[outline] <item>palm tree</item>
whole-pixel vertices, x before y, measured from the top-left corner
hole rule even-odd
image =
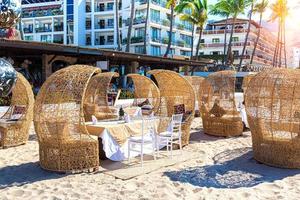
[[[240,71],[245,53],[248,41],[250,31],[251,27],[252,16],[255,2],[255,0],[250,0],[251,4],[251,8],[249,12],[249,18],[247,32],[245,38],[244,46],[243,47],[242,54],[240,59],[240,63],[239,66],[238,71]]]
[[[131,0],[131,7],[130,16],[128,28],[127,35],[127,39],[125,52],[129,52],[130,50],[131,37],[133,25],[134,19],[135,4],[135,0]]]
[[[255,43],[254,42],[254,47],[251,58],[250,63],[251,65],[253,62],[253,61],[255,54],[256,50],[260,37],[261,33],[261,29],[262,23],[263,14],[266,10],[268,6],[269,3],[268,0],[262,0],[262,2],[258,3],[254,6],[253,13],[259,13],[260,15],[259,23],[259,27]]]
[[[144,49],[144,54],[147,54],[147,32],[148,34],[147,30],[149,19],[150,4],[150,0],[147,0],[146,16],[145,24],[144,29],[144,38],[145,36],[144,41],[144,47],[143,51]]]
[[[202,36],[203,30],[203,28],[208,18],[208,14],[207,13],[208,9],[207,0],[181,0],[177,6],[176,5],[175,11],[179,13],[184,13],[186,9],[191,9],[192,13],[188,15],[190,15],[189,19],[191,20],[195,27],[197,27],[199,30],[199,38],[198,43],[196,49],[195,55],[196,59],[200,59],[198,57],[199,53]],[[187,15],[188,14],[183,14],[183,16]],[[182,18],[186,18],[188,17],[184,17]]]
[[[248,5],[248,1],[246,0],[230,0],[226,1],[222,1],[224,2],[222,6],[224,7],[220,10],[229,10],[231,14],[230,14],[232,18],[232,22],[230,36],[227,53],[227,56],[226,61],[228,61],[228,59],[231,53],[232,49],[232,43],[234,30],[235,28],[236,20],[239,14],[243,14],[245,10],[245,9]]]
[[[115,21],[116,25],[117,39],[117,50],[120,51],[122,50],[121,43],[120,31],[119,16],[119,0],[115,0],[115,13],[116,23]]]
[[[277,0],[276,2],[271,5],[272,14],[270,20],[271,21],[273,22],[277,20],[278,22],[278,32],[276,45],[273,58],[273,67],[281,67],[282,61],[282,49],[283,47],[285,62],[285,67],[287,67],[286,50],[286,46],[285,42],[286,38],[285,31],[285,25],[287,14],[288,16],[287,0]]]
[[[169,53],[171,47],[172,39],[173,26],[174,18],[175,17],[174,14],[174,10],[177,2],[175,1],[177,0],[168,0],[167,3],[166,7],[171,10],[170,19],[169,17],[170,23],[169,36],[168,45],[166,51],[164,55],[164,57],[167,57]]]
[[[210,14],[212,15],[224,17],[226,18],[226,22],[224,32],[224,43],[223,58],[222,62],[223,66],[225,64],[226,56],[227,39],[227,35],[228,19],[231,13],[230,9],[228,9],[228,7],[223,6],[224,2],[222,1],[230,1],[228,0],[220,0],[219,2],[215,4],[210,7]],[[225,3],[226,5],[226,2]]]

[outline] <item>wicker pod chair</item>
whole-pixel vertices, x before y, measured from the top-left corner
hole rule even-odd
[[[1,118],[1,120],[15,120],[7,124],[0,124],[0,130],[1,134],[0,141],[0,147],[4,148],[21,145],[26,143],[28,139],[29,135],[29,130],[32,123],[33,118],[34,96],[31,86],[24,76],[20,73],[17,73],[17,80],[12,92],[11,104],[8,110]]]
[[[190,134],[190,127],[192,122],[194,118],[195,106],[195,94],[192,86],[184,77],[177,73],[173,71],[165,70],[152,70],[147,73],[154,75],[156,82],[157,80],[158,87],[160,91],[160,107],[159,105],[158,115],[165,117],[170,117],[174,114],[178,114],[183,113],[184,115],[182,127],[182,143],[184,146],[189,144]]]
[[[220,71],[209,75],[207,79],[203,81],[203,85],[200,89],[201,101],[200,110],[203,122],[204,132],[209,135],[227,137],[234,136],[238,136],[242,135],[243,131],[243,123],[239,113],[236,108],[235,99],[234,93],[235,93],[235,71]]]
[[[114,108],[113,105],[110,105],[108,99],[108,91],[110,87],[110,84],[113,78],[119,77],[119,74],[114,72],[105,72],[107,73],[102,73],[98,74],[91,78],[88,85],[85,97],[84,104],[84,112],[85,120],[87,121],[91,121],[92,119],[92,115],[93,115],[99,120],[115,119],[118,118],[118,112],[117,108]]]
[[[201,97],[199,92],[201,87],[202,87],[203,82],[205,79],[205,78],[198,76],[184,76],[184,77],[192,86],[194,90],[196,99],[196,109],[195,109],[196,111],[195,116],[199,116],[200,114],[199,107],[200,107],[199,105],[201,101]]]
[[[86,92],[87,86],[93,75],[100,73],[100,69],[89,66],[79,65],[75,65],[59,70],[50,76],[45,82],[38,93],[34,110],[34,123],[39,143],[40,166],[44,169],[59,172],[79,172],[91,170],[97,170],[99,165],[99,156],[98,141],[90,136],[86,128],[83,109],[83,103]]]
[[[252,140],[254,157],[257,161],[273,166],[285,168],[300,168],[300,86],[300,70],[284,69],[275,69],[271,71],[265,71],[258,74],[253,78],[248,86],[245,99],[246,103],[246,110],[249,124],[252,136]]]
[[[249,74],[243,78],[242,88],[243,90],[244,95],[245,95],[247,88],[251,80],[255,75],[256,74]]]
[[[153,115],[157,114],[159,108],[160,102],[160,92],[158,88],[154,82],[149,78],[148,77],[137,74],[128,74],[127,77],[131,78],[133,82],[134,86],[134,101],[133,105],[135,106],[139,106],[143,108],[143,104],[150,104],[151,106],[151,111],[147,114],[151,114],[149,113],[152,112],[155,114]]]

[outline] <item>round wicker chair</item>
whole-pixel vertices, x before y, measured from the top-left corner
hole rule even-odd
[[[146,103],[151,104],[152,108],[151,111],[155,114],[157,113],[159,108],[160,102],[160,92],[158,88],[153,81],[145,76],[144,76],[137,74],[128,74],[127,77],[131,78],[133,82],[134,86],[134,105],[142,107],[142,104]]]
[[[171,117],[173,114],[177,114],[176,107],[180,106],[184,106],[184,120],[182,126],[182,145],[189,145],[190,131],[190,127],[194,117],[195,107],[195,94],[192,86],[184,77],[177,73],[173,71],[165,70],[152,70],[148,72],[148,73],[153,75],[157,81],[160,92],[160,106],[158,111],[158,115],[167,117]]]
[[[118,110],[111,105],[109,104],[108,97],[108,91],[110,87],[110,84],[113,78],[118,77],[119,77],[119,74],[114,72],[105,72],[107,73],[102,73],[98,74],[91,78],[91,79],[88,85],[85,97],[84,104],[84,112],[85,120],[90,122],[93,114],[98,120],[114,119],[118,118]]]
[[[235,71],[220,71],[209,75],[207,79],[203,82],[203,86],[200,88],[201,102],[200,110],[203,121],[204,132],[210,135],[226,137],[242,135],[243,131],[243,123],[239,113],[236,108],[235,99],[234,93],[235,93]]]
[[[0,147],[4,148],[21,145],[26,143],[28,139],[29,135],[29,130],[32,123],[33,118],[34,96],[31,86],[24,76],[20,73],[17,73],[17,80],[12,92],[11,104],[8,110],[1,118],[3,121],[12,120],[14,116],[18,117],[13,119],[15,120],[10,123],[1,123],[0,126],[1,137],[0,138]]]
[[[90,170],[90,169],[97,170],[99,165],[99,156],[98,141],[90,136],[86,128],[83,109],[83,102],[88,84],[94,74],[100,73],[99,69],[93,67],[81,65],[75,65],[57,71],[47,79],[41,88],[36,99],[34,111],[34,123],[36,132],[38,137],[39,145],[40,164],[43,169],[60,172],[78,172]]]
[[[275,70],[262,72],[253,77],[248,86],[245,99],[246,101],[246,109],[252,137],[254,157],[257,161],[273,166],[287,168],[300,168],[300,86],[300,70],[282,69],[273,69]]]
[[[243,81],[242,86],[244,95],[245,95],[247,88],[251,80],[255,75],[256,74],[250,74],[246,76],[243,78]]]

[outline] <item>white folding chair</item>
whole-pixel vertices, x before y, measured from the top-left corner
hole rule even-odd
[[[181,130],[183,114],[175,114],[177,115],[172,115],[171,127],[169,129],[171,130],[168,130],[159,134],[158,137],[158,146],[165,145],[167,148],[168,153],[169,151],[169,149],[171,153],[171,157],[173,157],[173,144],[178,144],[182,154],[182,138],[181,140],[182,130]]]
[[[143,116],[142,121],[142,132],[141,136],[133,136],[128,138],[128,162],[130,159],[130,153],[131,151],[139,153],[141,158],[141,164],[143,168],[144,154],[145,154],[144,150],[151,145],[151,151],[154,158],[156,160],[157,141],[157,137],[154,119],[152,117],[150,118],[144,118]],[[134,147],[138,146],[138,148]]]

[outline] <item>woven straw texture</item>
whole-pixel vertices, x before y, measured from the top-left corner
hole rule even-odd
[[[40,163],[41,167],[47,170],[61,172],[76,172],[85,171],[91,169],[98,169],[99,163],[99,156],[98,141],[92,138],[86,129],[83,108],[83,102],[88,84],[92,76],[101,72],[97,68],[81,65],[75,65],[60,70],[51,75],[42,86],[36,100],[34,112],[34,123],[39,143],[39,147]]]
[[[235,71],[221,71],[209,75],[207,79],[203,82],[203,86],[200,88],[201,104],[199,104],[200,108],[201,115],[203,120],[203,124],[204,132],[210,135],[228,137],[233,136],[237,136],[242,135],[243,129],[243,125],[242,120],[237,110],[236,106],[234,93],[235,91]]]
[[[243,93],[246,94],[246,91],[249,84],[251,80],[255,75],[256,74],[250,74],[246,76],[243,78],[243,81],[242,85]]]
[[[205,78],[198,76],[184,76],[184,77],[192,86],[194,90],[196,99],[198,102],[202,102],[201,101],[200,93],[199,92],[204,80],[205,80]]]
[[[254,158],[260,162],[274,166],[288,168],[300,168],[300,101],[300,70],[280,69],[273,69],[275,70],[262,72],[253,77],[248,86],[245,99],[246,101],[246,109],[249,123],[252,135]]]
[[[160,92],[158,88],[153,81],[145,76],[144,76],[137,74],[128,74],[127,77],[131,78],[134,84],[134,105],[136,105],[140,104],[146,100],[149,100],[150,103],[153,107],[153,111],[155,115],[158,111],[160,103]]]
[[[33,119],[34,96],[31,86],[24,76],[20,73],[17,73],[17,79],[16,84],[12,90],[12,94],[11,105],[6,113],[2,117],[2,119],[10,119],[14,111],[15,106],[20,106],[25,108],[24,112],[22,112],[21,117],[15,122],[9,125],[5,126],[0,126],[0,130],[2,134],[0,141],[0,147],[6,148],[9,147],[24,144],[27,142],[29,135],[29,129]]]
[[[190,133],[190,127],[194,117],[195,107],[195,94],[192,86],[184,77],[177,73],[173,71],[165,70],[152,70],[148,72],[148,73],[153,75],[158,83],[158,87],[160,91],[160,97],[161,97],[159,110],[158,115],[166,117],[170,117],[174,114],[175,108],[174,106],[181,105],[179,104],[184,104],[185,110],[186,112],[190,112],[186,117],[182,125],[182,145],[189,145]]]
[[[114,119],[118,118],[118,113],[116,108],[113,108],[110,104],[109,106],[108,97],[108,93],[112,79],[115,77],[119,77],[119,74],[114,72],[107,72],[105,73],[101,73],[94,76],[93,76],[89,82],[86,93],[84,103],[84,114],[86,121],[92,121],[91,116],[94,115],[99,120]]]

